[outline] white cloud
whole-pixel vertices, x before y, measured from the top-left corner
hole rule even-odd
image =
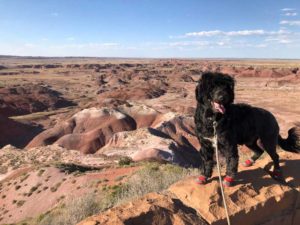
[[[256,29],[258,30],[248,30],[230,31],[223,31],[217,30],[209,31],[191,32],[185,34],[184,37],[203,37],[222,36],[251,36],[270,35],[287,33],[287,31],[280,29],[282,30],[276,31],[267,31],[260,29]]]
[[[296,26],[300,26],[300,20],[292,20],[294,21],[288,20],[287,20],[280,21],[280,24],[283,25]]]
[[[207,31],[193,32],[187,33],[184,35],[188,37],[191,36],[196,36],[200,37],[201,36],[208,37],[212,36],[221,35],[223,32],[219,30],[215,30],[213,31]]]
[[[297,9],[291,8],[282,8],[281,11],[286,11],[284,12],[291,11],[295,11]]]
[[[297,16],[297,12],[288,12],[283,15],[287,16]]]
[[[289,44],[293,42],[292,40],[287,37],[271,37],[273,38],[268,38],[264,41],[269,42],[274,42],[282,44]]]
[[[240,31],[236,31],[224,32],[225,35],[232,36],[247,36],[258,35],[262,35],[266,34],[266,31],[262,30],[242,30]]]

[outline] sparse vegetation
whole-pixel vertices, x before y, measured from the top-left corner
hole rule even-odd
[[[59,182],[52,187],[49,189],[53,192],[56,192],[61,185],[63,183]]]
[[[21,177],[20,182],[20,183],[24,182],[30,175],[31,174],[25,174]]]
[[[114,179],[114,181],[121,181],[127,176],[125,175],[121,176],[119,176]]]
[[[0,174],[4,174],[7,173],[8,169],[6,166],[0,166]]]
[[[133,162],[131,158],[129,157],[122,157],[118,162],[118,163],[120,166],[129,165]]]
[[[182,168],[177,166],[166,164],[167,165],[162,165],[154,163],[147,163],[144,168],[137,172],[127,180],[126,184],[121,184],[110,186],[104,185],[101,191],[96,189],[89,193],[79,198],[65,199],[61,205],[52,211],[38,217],[35,222],[31,222],[32,225],[48,225],[52,224],[71,225],[75,224],[87,217],[117,205],[141,196],[147,193],[155,191],[161,191],[165,189],[170,185],[178,180],[190,175],[195,175],[196,170]],[[60,197],[58,200],[62,200]]]
[[[110,187],[111,194],[109,200],[107,204],[111,206],[121,203],[146,194],[152,192],[161,191],[167,188],[172,184],[181,179],[187,176],[197,174],[199,171],[192,169],[187,169],[177,166],[169,164],[162,165],[155,163],[147,163],[144,168],[140,170],[130,177],[125,184],[117,185]]]
[[[35,224],[35,225],[39,224],[40,225],[51,225],[55,224],[60,225],[71,225],[76,224],[83,219],[96,213],[101,209],[101,204],[98,203],[102,201],[97,196],[93,194],[88,194],[79,198],[75,198],[71,200],[67,200],[67,203],[64,204],[50,213],[46,214],[44,214],[38,218],[38,220]]]
[[[41,169],[40,171],[39,169],[37,176],[40,176],[38,177],[42,176],[42,175],[45,171],[45,169]]]
[[[72,174],[77,175],[84,173],[88,171],[96,171],[100,169],[98,168],[84,165],[80,165],[71,163],[57,163],[55,166],[62,172],[68,174],[74,173]]]
[[[44,186],[43,189],[44,191],[48,189],[50,187]]]
[[[32,187],[31,188],[28,194],[28,196],[30,196],[43,184],[39,183],[38,184]]]
[[[19,207],[23,206],[26,201],[24,200],[19,200],[19,202],[18,200],[16,204],[18,208]]]

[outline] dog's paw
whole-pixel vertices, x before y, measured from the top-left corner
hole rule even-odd
[[[201,175],[202,176],[200,176],[196,179],[196,183],[202,185],[206,184],[207,182],[207,178],[206,177]]]
[[[234,179],[232,177],[228,176],[226,176],[223,181],[223,186],[228,187],[232,187],[234,184]]]
[[[251,159],[246,159],[248,160],[244,161],[242,165],[245,167],[249,167],[253,165],[254,163],[255,162]]]

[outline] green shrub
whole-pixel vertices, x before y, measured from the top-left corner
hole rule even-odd
[[[118,162],[118,163],[120,166],[129,165],[133,162],[131,158],[129,157],[122,157]]]
[[[38,177],[42,176],[42,175],[45,171],[45,169],[41,169],[40,171],[39,169],[37,176],[40,176]]]
[[[20,200],[16,203],[17,205],[17,207],[19,207],[23,206],[26,201],[24,200]]]

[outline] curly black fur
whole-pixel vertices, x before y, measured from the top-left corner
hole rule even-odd
[[[196,88],[197,107],[194,118],[196,126],[196,134],[201,145],[200,153],[201,163],[201,174],[207,177],[211,177],[214,164],[213,158],[214,152],[211,140],[213,136],[213,122],[217,121],[218,148],[225,157],[227,166],[226,175],[234,177],[237,172],[239,158],[237,145],[245,145],[254,152],[252,160],[257,160],[265,150],[270,156],[274,163],[274,170],[280,170],[279,158],[276,152],[276,145],[279,144],[284,150],[292,152],[300,152],[300,133],[298,128],[291,128],[287,139],[283,139],[279,134],[279,127],[274,115],[264,109],[250,106],[246,104],[234,104],[234,88],[235,82],[233,78],[228,75],[219,73],[206,73],[202,75]]]

